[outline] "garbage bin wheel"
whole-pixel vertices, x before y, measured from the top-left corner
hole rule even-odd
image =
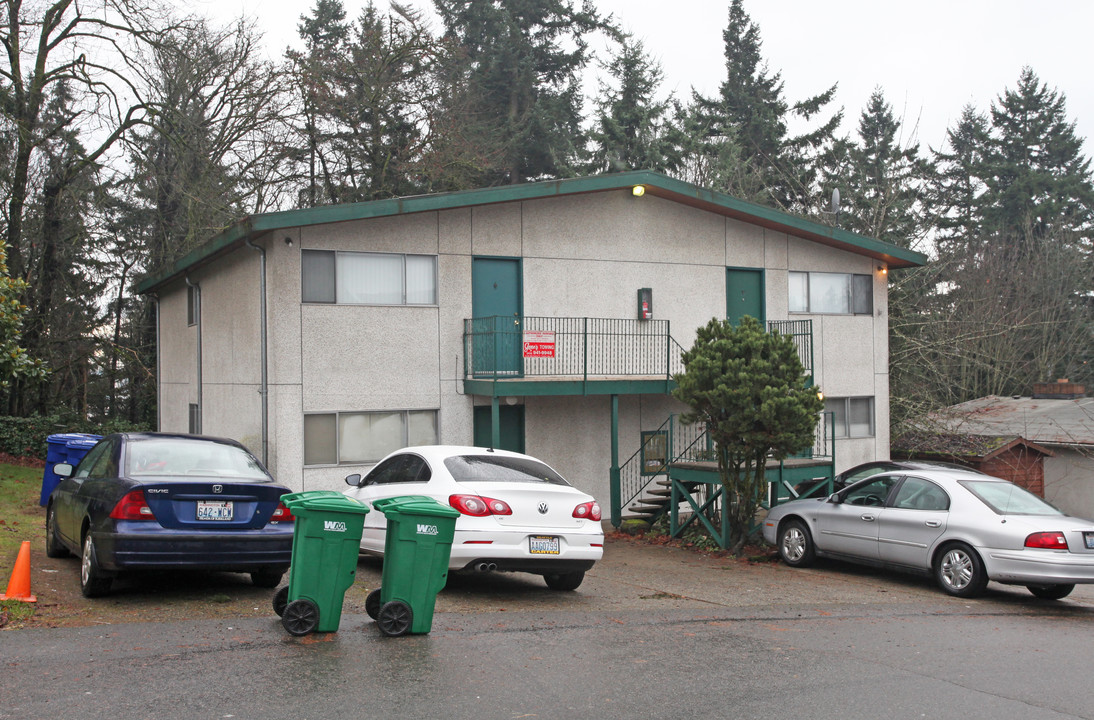
[[[314,631],[318,626],[320,615],[318,606],[312,600],[301,598],[290,603],[285,607],[282,617],[282,624],[291,635],[298,636],[304,636]]]
[[[381,607],[381,588],[376,588],[367,595],[365,602],[365,611],[371,619],[376,620],[379,614]]]
[[[384,604],[380,609],[376,620],[381,632],[388,636],[399,636],[404,634],[410,629],[413,618],[413,612],[410,606],[399,600],[393,600]]]
[[[281,618],[284,614],[285,609],[288,603],[289,591],[289,586],[287,585],[281,588],[274,594],[272,602],[274,612]]]

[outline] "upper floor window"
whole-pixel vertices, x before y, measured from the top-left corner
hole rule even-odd
[[[789,312],[796,313],[839,314],[872,314],[873,279],[871,275],[839,273],[805,272],[789,272]]]
[[[303,250],[302,255],[302,301],[306,303],[367,304],[384,305],[433,305],[437,303],[436,257],[427,255],[411,255],[388,253],[374,253]]]

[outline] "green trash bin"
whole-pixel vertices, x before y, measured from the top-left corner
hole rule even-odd
[[[339,492],[329,491],[308,491],[283,495],[281,499],[295,517],[289,584],[278,591],[274,598],[274,609],[281,618],[285,629],[292,635],[301,636],[315,631],[334,632],[339,627],[345,591],[354,583],[365,515],[369,512],[368,506]]]
[[[458,511],[431,498],[423,496],[402,496],[373,501],[373,508],[384,513],[387,521],[384,561],[380,588],[373,590],[366,600],[366,610],[385,635],[423,634],[431,631],[436,595],[445,587],[456,519],[459,515]]]

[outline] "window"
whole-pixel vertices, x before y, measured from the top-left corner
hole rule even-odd
[[[196,324],[199,313],[199,293],[196,287],[187,285],[187,325],[192,326]]]
[[[949,497],[940,487],[926,480],[914,477],[907,477],[898,491],[893,503],[894,508],[936,511],[947,510],[949,506]]]
[[[642,442],[641,475],[654,475],[664,472],[666,468],[666,459],[667,433],[656,431],[642,431]]]
[[[833,413],[833,437],[838,438],[874,437],[874,397],[860,397],[858,398],[826,398],[825,403],[825,411]]]
[[[189,404],[188,409],[188,432],[191,434],[201,434],[201,419],[200,406],[196,404]]]
[[[883,506],[891,490],[898,478],[897,476],[880,476],[876,479],[868,481],[845,492],[843,496],[843,500],[846,504],[878,507]]]
[[[359,464],[375,463],[397,449],[410,446],[437,444],[436,410],[412,411],[321,413],[304,415],[304,465]]]
[[[873,282],[871,275],[836,273],[802,272],[790,272],[788,281],[789,293],[789,312],[796,313],[840,314],[873,314],[872,300]]]
[[[431,477],[431,471],[427,463],[420,456],[409,454],[400,454],[382,462],[369,472],[365,480],[365,484],[390,484],[397,483],[428,482]]]
[[[309,303],[390,305],[435,305],[437,301],[436,256],[380,253],[342,252],[306,250],[302,252],[302,302]]]

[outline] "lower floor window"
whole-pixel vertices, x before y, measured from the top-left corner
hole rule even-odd
[[[407,446],[437,444],[436,410],[407,410],[403,411],[318,413],[304,415],[304,465],[363,464],[377,462],[391,452]]]
[[[833,413],[833,437],[838,438],[848,438],[871,437],[875,436],[874,411],[874,397],[849,397],[847,398],[826,398],[825,403],[825,411]]]

